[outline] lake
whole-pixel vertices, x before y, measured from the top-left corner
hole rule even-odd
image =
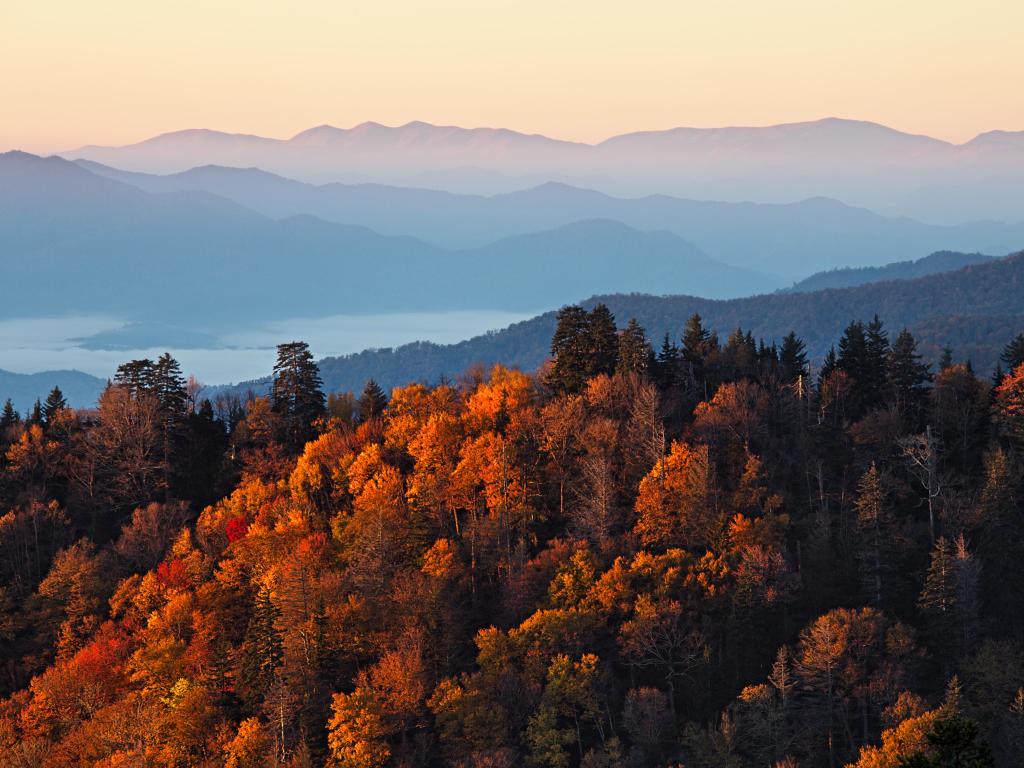
[[[278,343],[296,340],[307,341],[316,358],[347,354],[370,348],[394,347],[415,341],[454,343],[532,317],[528,314],[493,311],[459,311],[453,312],[364,315],[341,315],[319,318],[298,318],[233,329],[194,329],[193,337],[211,337],[215,343],[208,346],[175,347],[173,343],[161,344],[159,331],[148,331],[145,342],[136,347],[99,348],[83,339],[116,333],[126,327],[122,319],[99,316],[78,316],[0,320],[0,368],[19,373],[32,373],[49,370],[75,369],[100,377],[111,377],[119,364],[131,359],[157,356],[166,351],[178,359],[186,376],[193,375],[205,384],[235,383],[271,374]],[[169,331],[166,338],[170,341],[183,335]]]

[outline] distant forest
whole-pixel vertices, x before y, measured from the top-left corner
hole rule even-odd
[[[906,328],[915,333],[923,359],[936,365],[947,346],[958,360],[970,361],[976,370],[986,375],[994,370],[1007,339],[1024,327],[1024,252],[999,259],[984,258],[977,264],[912,279],[889,280],[850,287],[795,293],[779,293],[722,301],[685,296],[615,295],[594,297],[582,303],[589,308],[603,302],[617,317],[634,318],[659,342],[667,332],[676,344],[688,318],[698,312],[708,327],[725,336],[738,328],[751,329],[768,344],[778,343],[793,329],[802,337],[815,371],[850,321],[879,314],[896,329]],[[370,350],[319,361],[326,388],[335,391],[357,391],[371,377],[387,388],[415,381],[433,384],[454,377],[471,366],[501,363],[534,372],[546,360],[558,315],[553,311],[495,332],[452,345],[419,342],[392,349]],[[234,387],[235,394],[268,392],[269,378]],[[890,265],[895,268],[931,260],[931,268],[941,268],[949,254],[939,253],[918,262]],[[952,254],[954,263],[965,255]]]
[[[884,287],[749,301],[777,312],[769,323],[742,330],[729,302],[712,322],[692,312],[675,335],[649,335],[638,318],[621,324],[606,304],[564,307],[554,318],[490,338],[507,344],[549,328],[536,374],[501,365],[468,368],[442,384],[362,382],[359,397],[331,388],[302,341],[282,345],[266,397],[205,399],[171,355],[124,363],[94,410],[71,410],[58,388],[25,415],[6,404],[0,421],[0,756],[12,768],[75,766],[589,768],[923,768],[1019,766],[1024,744],[1024,447],[1024,333],[1005,335],[991,375],[948,350],[930,366],[906,318],[942,295],[952,315],[983,299],[998,308],[1001,284],[1021,268],[1019,258],[959,273],[955,303],[943,275],[917,283],[918,298]],[[812,373],[807,339],[780,324],[827,313],[844,323],[822,322],[812,349],[828,349]],[[618,304],[666,321],[691,300],[621,297]],[[892,316],[859,312],[872,301]]]

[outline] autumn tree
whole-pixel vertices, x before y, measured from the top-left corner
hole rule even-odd
[[[721,531],[722,522],[716,507],[713,476],[707,446],[692,446],[674,441],[667,456],[659,460],[641,482],[636,501],[637,521],[635,531],[646,546],[658,547],[685,546],[689,547],[710,546]]]

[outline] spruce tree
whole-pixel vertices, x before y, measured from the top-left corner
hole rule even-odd
[[[67,403],[59,387],[55,386],[51,391],[43,405],[43,416],[47,425],[50,425],[56,415],[67,407]]]
[[[876,604],[882,604],[888,588],[888,577],[892,569],[894,521],[887,500],[881,477],[873,462],[869,469],[862,477],[858,485],[858,494],[855,504],[857,519],[859,546],[858,558],[864,590],[870,601]]]
[[[570,305],[560,309],[557,315],[557,324],[551,343],[552,366],[547,381],[552,388],[562,393],[575,393],[580,391],[588,376],[589,366],[588,352],[589,348],[589,317],[587,311],[576,305]]]
[[[921,357],[917,352],[916,340],[908,330],[904,329],[898,335],[889,352],[887,360],[888,379],[893,402],[906,427],[912,431],[917,431],[926,408],[928,393],[928,385],[932,378],[928,365],[921,362]]]
[[[590,313],[587,322],[587,347],[588,357],[587,378],[602,374],[610,375],[615,372],[618,360],[619,342],[618,334],[614,316],[605,304],[599,302]]]
[[[360,422],[368,422],[383,415],[388,401],[387,395],[375,380],[371,378],[366,383],[358,403]]]
[[[794,382],[801,376],[807,377],[808,365],[805,343],[792,331],[783,338],[781,347],[778,356],[783,380],[788,383]]]
[[[34,404],[30,414],[26,421],[30,425],[42,425],[44,422],[42,404],[39,398],[37,398]]]
[[[838,359],[835,348],[833,345],[823,360],[822,365],[819,371],[817,384],[819,392],[824,384],[838,368]]]
[[[20,423],[20,416],[14,407],[11,399],[7,398],[0,414],[0,430],[13,426]]]
[[[678,347],[672,342],[670,334],[666,332],[660,349],[657,355],[655,368],[658,386],[664,391],[669,389],[677,383],[680,364],[680,353]]]
[[[648,373],[653,354],[644,330],[635,319],[631,319],[619,337],[618,366],[619,371],[644,375]]]
[[[718,351],[718,342],[716,337],[704,327],[700,314],[694,314],[689,319],[684,329],[681,353],[685,379],[691,393],[699,397],[707,393],[707,382],[712,354]]]
[[[154,385],[154,362],[147,358],[130,361],[119,366],[116,371],[114,379],[114,384],[127,390],[132,397],[137,398],[142,395],[152,393]]]
[[[1024,362],[1024,332],[1016,336],[1013,340],[1006,345],[1000,357],[1000,361],[1004,365],[1006,372],[1011,372]]]
[[[953,362],[952,349],[948,346],[943,348],[938,364],[938,370],[941,372],[953,367]]]
[[[281,610],[274,605],[268,588],[261,588],[255,598],[252,613],[244,640],[248,651],[244,654],[241,672],[242,681],[252,698],[257,702],[274,682],[283,656],[282,634],[277,625],[281,618]]]
[[[185,379],[182,375],[179,362],[168,353],[164,353],[153,364],[151,373],[150,390],[157,398],[158,406],[169,428],[186,417],[188,397],[185,385]]]
[[[326,406],[318,367],[306,342],[295,341],[279,345],[271,396],[272,409],[282,416],[288,444],[297,451],[313,434],[313,422],[324,414]]]

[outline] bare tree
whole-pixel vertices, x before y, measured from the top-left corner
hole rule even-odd
[[[900,442],[903,454],[908,463],[910,471],[925,489],[929,516],[929,527],[931,542],[935,544],[936,536],[934,502],[941,492],[943,485],[938,469],[939,442],[928,425],[925,433],[904,438]]]

